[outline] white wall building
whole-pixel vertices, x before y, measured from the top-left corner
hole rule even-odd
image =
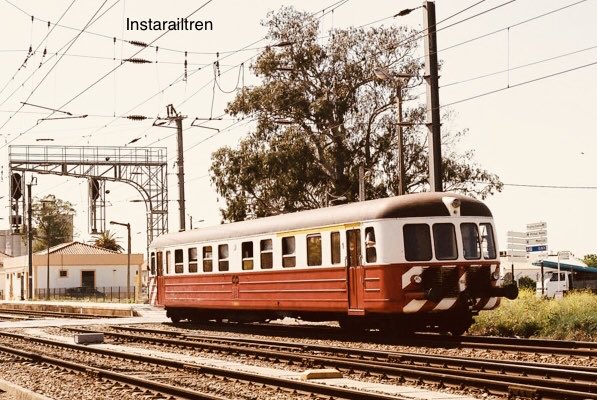
[[[45,296],[47,285],[47,278],[49,269],[49,283],[50,293],[64,289],[78,287],[97,288],[106,294],[118,288],[126,288],[127,282],[127,255],[98,247],[78,242],[70,242],[51,247],[49,251],[45,250],[33,254],[33,298]],[[3,300],[17,300],[27,298],[28,260],[28,255],[4,259],[4,265],[0,272],[4,279],[2,290],[4,295]],[[146,273],[143,261],[143,254],[131,254],[130,269],[130,282],[131,288],[137,288],[137,277],[140,266],[142,279]]]

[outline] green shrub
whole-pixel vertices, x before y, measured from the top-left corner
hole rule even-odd
[[[502,299],[502,303],[496,310],[488,311],[482,311],[475,319],[475,323],[469,330],[470,334],[505,336],[534,337],[575,340],[597,340],[597,295],[587,292],[573,291],[560,300],[543,299],[536,297],[534,289],[522,289],[518,298],[514,300]]]
[[[518,285],[519,289],[529,289],[533,291],[535,291],[536,287],[536,281],[535,281],[529,277],[525,276],[522,276],[518,281]]]

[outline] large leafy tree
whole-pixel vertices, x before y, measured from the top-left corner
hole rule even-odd
[[[582,260],[588,266],[593,267],[597,267],[597,254],[588,254],[584,256]]]
[[[75,213],[73,206],[70,202],[59,199],[52,195],[40,199],[36,199],[32,205],[32,217],[35,225],[34,232],[34,236],[33,251],[37,251],[66,242],[71,241],[73,237],[73,217]]]
[[[108,230],[101,232],[98,237],[97,236],[94,242],[95,246],[114,251],[118,252],[122,252],[124,250],[122,246],[118,243],[114,233],[113,233]]]
[[[306,13],[284,8],[269,15],[265,22],[273,45],[262,51],[251,68],[261,79],[261,85],[242,89],[226,110],[233,115],[256,119],[256,128],[235,148],[223,147],[212,155],[211,177],[219,194],[226,200],[226,208],[222,210],[224,220],[238,220],[324,206],[331,198],[344,197],[350,202],[358,198],[358,169],[362,164],[367,172],[366,187],[367,198],[387,197],[398,193],[399,178],[395,99],[399,90],[404,100],[412,100],[414,87],[421,84],[422,66],[417,48],[420,40],[414,40],[415,33],[403,27],[335,30],[327,38],[321,39],[318,19]],[[457,152],[456,145],[466,132],[448,132],[443,129],[443,170],[444,188],[484,197],[502,187],[498,177],[475,165],[473,151]],[[404,130],[406,176],[404,178],[408,193],[429,190],[425,110],[423,105],[409,106],[404,106],[403,119],[414,124]],[[414,77],[383,80],[375,78],[374,69],[382,67],[396,74],[408,74]]]

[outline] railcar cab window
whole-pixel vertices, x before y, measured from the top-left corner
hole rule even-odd
[[[223,244],[218,246],[218,270],[221,271],[228,271],[229,269],[229,265],[228,256],[229,258],[228,246],[227,244]]]
[[[156,261],[155,257],[155,253],[153,252],[152,251],[150,258],[150,269],[151,275],[155,275],[156,272],[155,267]]]
[[[432,257],[431,238],[429,226],[428,224],[405,224],[403,230],[405,253],[405,257],[407,261],[429,261]]]
[[[157,263],[157,274],[158,276],[162,276],[163,274],[163,252],[159,251],[157,253],[156,265]]]
[[[458,255],[455,228],[452,223],[437,223],[433,225],[433,234],[435,253],[436,260],[453,260],[457,259]]]
[[[479,239],[479,234],[477,225],[474,223],[464,223],[460,225],[461,229],[461,232],[463,244],[464,259],[480,259],[481,255]]]
[[[243,242],[241,247],[242,253],[242,269],[245,270],[252,270],[253,268],[253,242],[251,241],[249,242]]]
[[[365,230],[365,235],[366,257],[366,263],[372,263],[377,261],[376,246],[375,232],[373,227],[367,227]]]
[[[175,273],[179,274],[183,272],[184,268],[183,255],[183,250],[181,249],[176,249],[174,252],[174,259]]]
[[[170,267],[171,259],[170,261],[171,255],[171,251],[166,251],[165,256],[165,273],[166,275],[170,273]]]
[[[189,273],[196,273],[198,268],[197,267],[197,248],[189,248],[188,251]]]
[[[294,235],[289,237],[282,237],[282,266],[285,268],[291,268],[296,266],[295,245],[295,239]]]
[[[331,258],[332,264],[339,264],[341,261],[341,254],[340,233],[338,232],[331,232],[330,236],[331,248]]]
[[[306,239],[307,249],[307,266],[322,266],[321,234],[315,234],[313,235],[308,235]]]
[[[213,270],[213,257],[212,246],[204,246],[203,249],[203,271],[206,272],[212,272]]]
[[[265,239],[260,241],[260,265],[261,269],[272,269],[273,265],[273,254],[272,239]]]
[[[481,233],[481,248],[484,259],[496,259],[496,248],[491,225],[488,223],[480,223]]]

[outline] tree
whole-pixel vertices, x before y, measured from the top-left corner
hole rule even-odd
[[[70,202],[59,199],[52,195],[48,195],[42,199],[36,199],[32,205],[32,217],[35,225],[34,232],[34,236],[33,251],[38,251],[72,240],[73,234],[73,216],[75,213],[73,206]]]
[[[593,267],[597,267],[597,254],[587,254],[589,255],[585,255],[582,260],[587,266]]]
[[[238,220],[325,206],[331,198],[342,196],[353,202],[358,196],[358,169],[362,164],[368,173],[366,189],[368,198],[388,197],[397,193],[399,181],[395,98],[399,89],[404,100],[413,100],[413,89],[422,82],[422,66],[417,50],[419,40],[411,40],[415,34],[404,27],[334,30],[324,42],[319,37],[319,20],[309,14],[286,7],[275,13],[270,13],[264,23],[268,28],[268,37],[275,44],[263,50],[251,68],[261,79],[261,85],[241,89],[226,111],[235,116],[256,119],[256,127],[236,148],[224,147],[212,154],[211,177],[218,193],[226,200],[226,208],[221,211],[225,220]],[[477,166],[473,160],[473,151],[458,152],[455,147],[467,132],[450,132],[443,130],[443,175],[445,189],[484,197],[503,187],[498,177]],[[415,125],[404,129],[406,180],[407,192],[428,191],[427,133],[423,124],[425,120],[425,107],[421,104],[405,108],[405,120]],[[397,73],[415,75],[412,79],[378,80],[373,73],[375,67],[391,68]]]
[[[94,241],[95,246],[114,251],[118,252],[122,252],[124,250],[122,246],[118,244],[114,233],[107,230],[101,233]]]

